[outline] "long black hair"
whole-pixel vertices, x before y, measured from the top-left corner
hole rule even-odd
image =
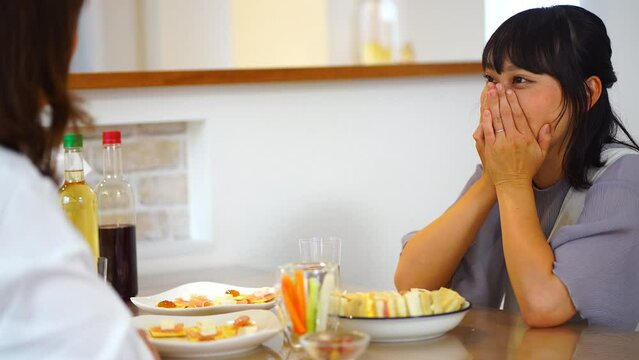
[[[560,117],[568,110],[571,117],[567,148],[563,161],[564,175],[573,187],[579,189],[587,189],[592,185],[588,177],[588,169],[602,167],[601,152],[604,145],[611,143],[619,143],[639,150],[638,145],[614,113],[609,100],[608,90],[617,80],[611,61],[611,45],[604,23],[599,17],[581,7],[566,5],[531,9],[519,13],[506,20],[494,33],[485,46],[482,58],[483,69],[491,68],[501,74],[506,59],[518,67],[539,74],[547,74],[558,80],[561,85],[563,98],[563,106]],[[594,106],[590,106],[590,90],[585,81],[592,76],[598,76],[603,86],[600,97]],[[620,129],[626,137],[628,141],[619,140],[616,135]]]
[[[61,142],[63,133],[68,126],[74,127],[79,123],[89,123],[88,118],[78,106],[66,87],[70,63],[74,47],[74,38],[83,0],[0,0],[0,146],[26,155],[43,174],[53,178],[54,166],[51,160],[51,153]],[[43,124],[41,117],[43,104],[49,104],[51,118],[50,124]]]

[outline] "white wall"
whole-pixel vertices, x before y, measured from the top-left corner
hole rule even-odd
[[[601,17],[607,27],[613,51],[612,60],[619,82],[612,87],[611,94],[613,106],[623,122],[628,126],[635,139],[639,138],[639,91],[637,87],[639,83],[639,24],[636,17],[639,12],[639,2],[632,0],[614,0],[610,1],[582,0],[581,5]]]
[[[483,83],[480,75],[467,77],[407,79],[399,80],[168,88],[91,91],[81,92],[99,124],[192,119],[192,127],[194,160],[189,163],[190,175],[197,183],[192,184],[192,203],[202,213],[209,213],[203,232],[214,242],[210,251],[199,250],[208,265],[228,262],[273,269],[277,264],[297,259],[297,238],[317,235],[335,235],[343,238],[343,275],[346,282],[380,288],[391,288],[393,274],[400,248],[399,240],[404,233],[422,227],[442,212],[456,197],[477,162],[471,134],[476,124],[479,92]]]
[[[99,69],[107,69],[104,71],[122,71],[141,68],[143,59],[142,49],[140,45],[138,14],[139,16],[138,0],[92,0],[85,3],[79,25],[78,49],[72,64],[72,72],[90,72]]]
[[[327,44],[329,55],[328,61],[332,65],[351,65],[358,62],[357,46],[358,10],[357,5],[359,0],[326,0],[326,16],[328,24],[327,31]]]
[[[144,43],[146,59],[146,63],[143,69],[164,70],[226,68],[232,66],[231,37],[230,31],[231,23],[229,18],[230,6],[227,0],[140,0],[143,4],[142,19],[144,26]]]
[[[421,62],[474,61],[480,61],[484,42],[483,32],[484,24],[483,12],[484,6],[484,0],[448,0],[444,1],[434,0],[400,0],[405,6],[403,15],[406,23],[405,38],[414,45],[416,61]]]
[[[336,235],[344,238],[343,272],[344,282],[378,288],[390,288],[399,249],[399,238],[406,232],[423,226],[440,214],[456,197],[477,162],[471,134],[477,122],[478,94],[484,82],[478,76],[335,82],[82,91],[89,109],[100,124],[190,120],[191,215],[195,219],[196,234],[210,242],[209,249],[200,249],[198,262],[212,265],[229,262],[272,270],[277,264],[297,259],[296,238],[314,235]],[[635,84],[639,83],[637,37],[639,26],[631,16],[639,12],[638,5],[628,0],[593,8],[607,23],[613,43],[615,63],[620,79],[614,99],[618,109],[636,136],[639,132],[639,108]],[[140,250],[141,257],[157,252],[161,244]],[[159,260],[163,270],[177,252]],[[142,265],[142,272],[153,270]]]
[[[508,0],[484,0],[484,15],[485,21],[484,32],[485,40],[487,41],[497,28],[506,20],[512,16],[520,12],[531,8],[542,7],[547,7],[555,5],[580,5],[580,0],[520,0],[516,1]]]

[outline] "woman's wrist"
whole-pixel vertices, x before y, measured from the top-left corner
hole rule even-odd
[[[507,182],[501,183],[495,186],[496,197],[498,201],[500,209],[500,212],[506,211],[509,215],[501,215],[502,224],[507,219],[513,220],[510,215],[514,215],[511,211],[514,211],[521,216],[521,212],[524,208],[528,210],[535,208],[535,203],[534,194],[532,186],[532,182],[520,181],[515,182]],[[523,219],[517,219],[516,215],[514,221],[518,222]]]
[[[477,190],[475,193],[482,198],[484,198],[490,202],[496,202],[496,194],[495,187],[490,178],[485,172],[477,181],[474,186]]]
[[[494,184],[495,190],[498,196],[501,193],[509,193],[518,192],[523,190],[528,191],[532,189],[532,179],[523,178],[521,179],[516,179],[504,181],[500,181]]]
[[[478,186],[482,187],[484,189],[491,189],[494,191],[495,186],[494,185],[491,179],[488,174],[484,172],[478,180],[477,182]]]

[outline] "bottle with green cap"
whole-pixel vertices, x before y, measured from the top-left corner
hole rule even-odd
[[[87,242],[95,259],[99,256],[98,229],[97,200],[96,196],[90,186],[85,183],[83,163],[83,146],[82,135],[78,134],[68,133],[63,136],[65,177],[64,182],[59,191],[61,204],[68,218],[83,236]]]

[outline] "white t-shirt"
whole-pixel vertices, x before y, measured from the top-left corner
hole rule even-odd
[[[27,158],[0,146],[0,359],[151,359],[152,355],[130,322],[130,313],[112,288],[98,278],[88,246],[81,236],[67,220],[59,204],[57,191],[52,181],[42,176]]]

